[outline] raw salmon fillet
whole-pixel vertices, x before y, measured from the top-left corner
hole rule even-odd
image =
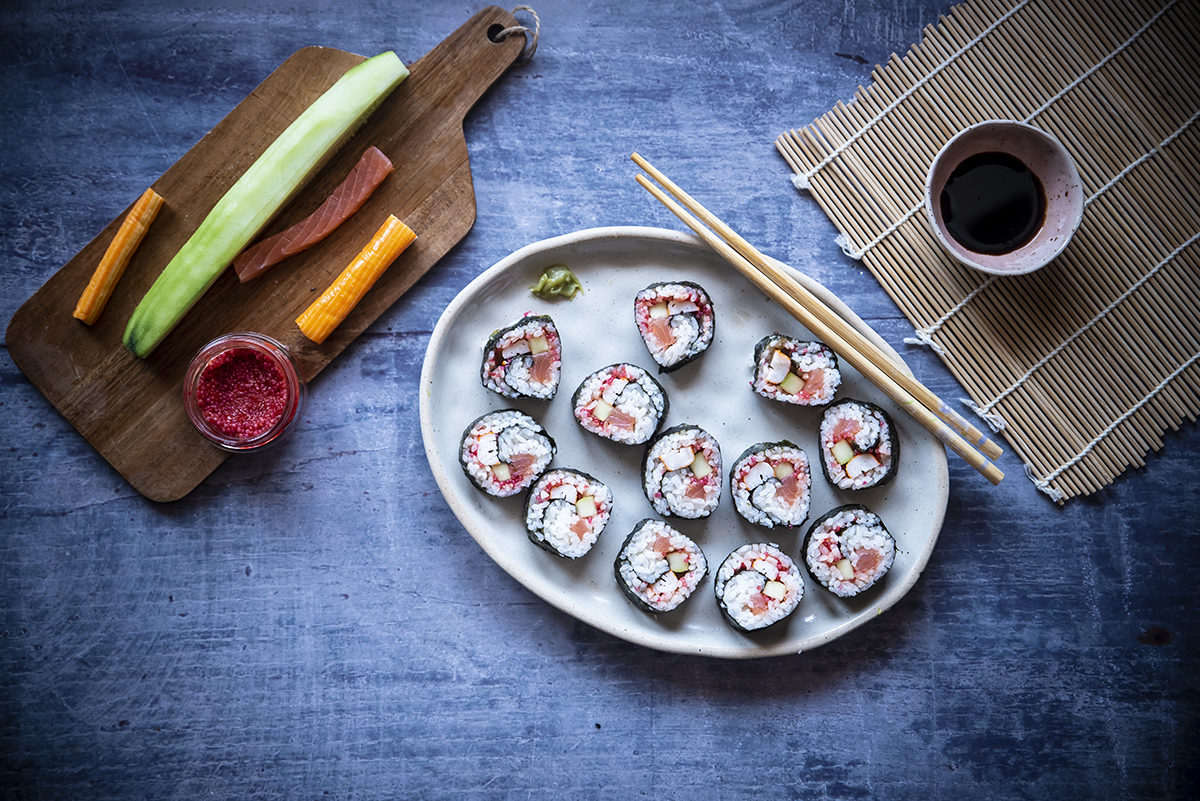
[[[234,259],[233,265],[242,283],[248,282],[279,262],[320,242],[361,207],[379,185],[394,169],[394,164],[379,150],[373,146],[368,148],[350,173],[313,214],[297,224],[246,249]]]

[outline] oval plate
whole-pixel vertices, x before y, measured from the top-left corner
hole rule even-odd
[[[838,396],[869,400],[888,410],[899,430],[901,461],[898,477],[888,486],[853,493],[834,489],[820,474],[815,441],[822,411],[767,401],[749,388],[754,344],[773,331],[810,339],[809,332],[695,236],[651,227],[594,228],[525,246],[475,278],[449,305],[433,331],[421,374],[420,414],[425,450],[439,488],[462,525],[499,566],[536,595],[575,618],[625,640],[662,651],[728,658],[747,658],[796,653],[822,645],[862,625],[896,603],[916,582],[936,543],[948,502],[948,472],[944,446],[847,364]],[[573,419],[570,396],[585,376],[604,365],[626,360],[657,372],[633,322],[633,296],[648,284],[665,280],[692,280],[707,288],[716,309],[716,337],[700,360],[658,378],[671,398],[663,428],[685,422],[707,429],[720,443],[726,476],[720,508],[706,521],[668,520],[700,545],[709,561],[709,575],[686,603],[671,613],[653,616],[635,609],[615,584],[613,564],[618,549],[639,520],[655,516],[641,489],[639,477],[643,446],[620,446],[585,432]],[[755,527],[736,514],[730,498],[727,473],[734,460],[752,443],[789,438],[809,454],[814,471],[810,522],[837,505],[862,502],[881,516],[899,545],[894,566],[884,579],[857,599],[839,599],[805,576],[805,596],[791,617],[754,635],[736,632],[724,622],[714,598],[711,575],[730,552],[748,542],[774,541],[795,559],[808,525],[791,529]],[[615,497],[611,520],[591,552],[576,561],[554,556],[529,541],[523,525],[523,496],[497,500],[472,487],[460,466],[458,454],[462,432],[478,415],[501,408],[519,408],[541,422],[558,444],[554,465],[585,470],[611,486]],[[528,312],[552,315],[563,339],[563,368],[559,392],[553,401],[510,401],[481,387],[480,370],[484,343],[493,332]],[[579,277],[585,292],[574,299],[541,300],[529,291],[546,267],[563,262]],[[793,270],[801,282],[901,364],[900,356],[825,288]]]

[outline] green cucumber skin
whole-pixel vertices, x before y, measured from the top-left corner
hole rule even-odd
[[[408,70],[393,52],[388,51],[354,66],[311,105],[255,161],[221,199],[152,285],[129,319],[123,338],[124,345],[140,358],[146,358],[245,247],[340,146],[408,75]]]

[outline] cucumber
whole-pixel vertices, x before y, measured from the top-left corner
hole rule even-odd
[[[369,59],[350,69],[287,128],[225,193],[188,241],[171,260],[132,313],[123,336],[124,345],[141,358],[146,358],[220,275],[240,251],[264,229],[273,217],[345,141],[409,73],[395,53],[389,51]]]

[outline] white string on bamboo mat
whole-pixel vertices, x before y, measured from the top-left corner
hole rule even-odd
[[[928,346],[938,354],[945,354],[945,349],[933,339],[933,335],[939,330],[956,314],[979,294],[994,282],[996,276],[989,276],[985,281],[973,290],[935,322],[923,328],[916,328],[912,337],[905,337],[903,341],[908,344]],[[1177,130],[1157,146],[1130,164],[1117,174],[1085,201],[1085,208],[1093,201],[1115,186],[1136,168],[1157,154],[1177,138],[1200,117],[1199,110]]]
[[[866,123],[863,127],[843,143],[835,148],[809,171],[797,173],[792,180],[794,185],[798,190],[809,189],[812,177],[853,144],[906,99],[964,54],[980,42],[1004,22],[1031,1],[1022,0],[1019,3],[948,57],[928,74],[919,80]]]
[[[1171,0],[1129,38],[1099,62],[1076,78],[1047,100],[1036,110],[1021,120],[1027,124],[1125,50],[1146,31],[1179,0]],[[848,235],[843,233],[835,237],[835,242],[849,258],[860,260],[872,249],[901,227],[924,206],[925,201],[922,197],[917,203],[862,248],[856,250]],[[943,64],[917,83],[870,121],[867,125],[831,154],[817,167],[822,166],[839,153],[926,80],[938,72],[947,63]],[[1018,6],[996,22],[1002,21],[1017,10]],[[967,47],[974,44],[980,37],[976,37]],[[793,179],[794,184],[802,174],[798,174]],[[994,24],[983,32],[989,32],[994,28]],[[957,58],[957,52],[950,59]]]
[[[933,339],[933,335],[948,321],[995,280],[996,276],[989,276],[981,284],[964,297],[962,301],[953,306],[938,320],[926,327],[915,329],[913,337],[905,337],[903,341],[908,344],[923,345],[927,346],[939,354],[945,354],[945,349]]]
[[[1065,493],[1051,486],[1052,482],[1069,469],[1079,462],[1122,423],[1152,400],[1176,378],[1200,359],[1199,351],[1165,378],[1144,398],[1114,421],[1071,459],[1042,478],[1036,476],[1031,464],[1026,463],[1025,468],[1026,475],[1038,489],[1056,501],[1063,501],[1066,497]]]
[[[965,404],[989,423],[996,432],[1002,430],[1006,425],[1002,417],[992,411],[996,405],[1013,392],[1020,388],[1033,374],[1063,351],[1074,341],[1097,324],[1187,248],[1200,238],[1200,233],[1196,233],[1174,250],[1089,321],[1031,367],[1011,385],[987,404],[977,405],[968,399],[961,399]]]

